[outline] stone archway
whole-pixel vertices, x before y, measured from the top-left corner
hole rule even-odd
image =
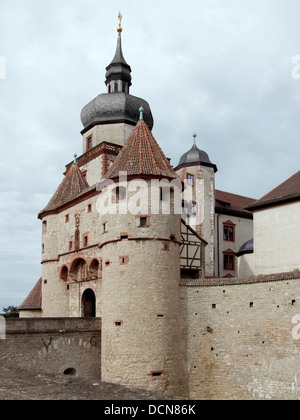
[[[92,289],[86,289],[83,294],[82,297],[82,317],[87,318],[96,317],[96,298],[95,294]]]

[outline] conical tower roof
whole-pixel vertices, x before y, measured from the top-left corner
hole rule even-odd
[[[22,304],[16,309],[20,310],[40,310],[42,306],[42,278],[40,278],[36,284]]]
[[[70,201],[75,198],[86,189],[90,187],[76,163],[74,163],[69,170],[53,196],[46,207],[40,212],[39,217],[46,212],[53,211],[57,209]]]
[[[111,179],[115,179],[119,178],[119,172],[127,172],[127,177],[148,177],[174,179],[178,179],[178,177],[155,139],[146,123],[141,119],[134,128],[127,141],[104,178]]]

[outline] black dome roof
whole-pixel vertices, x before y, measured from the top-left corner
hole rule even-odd
[[[244,255],[244,254],[253,253],[254,251],[254,240],[252,239],[250,239],[241,246],[239,250],[236,254],[238,257]]]
[[[144,120],[151,131],[153,128],[153,118],[149,104],[143,99],[134,96],[129,93],[129,89],[131,85],[131,68],[127,63],[124,57],[122,50],[121,33],[122,29],[118,27],[118,38],[115,56],[110,64],[106,69],[106,84],[108,88],[108,93],[101,94],[94,99],[81,110],[81,120],[84,127],[84,131],[96,124],[108,124],[120,122],[125,122],[132,125],[138,124],[140,114],[139,110],[142,105],[144,112]]]
[[[145,100],[126,93],[118,92],[120,93],[112,93],[102,94],[98,96],[83,108],[81,112],[81,120],[84,127],[86,128],[94,124],[121,122],[126,122],[135,126],[139,120],[139,109],[142,105],[144,109],[144,120],[151,131],[154,124],[151,110],[149,105]]]
[[[213,167],[216,173],[217,169],[216,165],[211,162],[207,153],[199,149],[198,148],[196,144],[194,144],[192,148],[181,157],[178,167],[181,166],[193,166],[201,164],[201,165]]]

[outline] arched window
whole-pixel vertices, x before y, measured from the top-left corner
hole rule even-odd
[[[81,258],[73,262],[70,272],[72,272],[70,274],[74,279],[76,281],[82,281],[87,279],[88,277],[88,268],[86,262]]]
[[[114,92],[118,92],[118,84],[116,81],[114,84]]]
[[[96,259],[94,259],[91,263],[89,269],[90,275],[91,273],[92,277],[97,278],[99,277],[99,261]]]
[[[82,317],[86,318],[95,317],[96,317],[96,298],[95,294],[92,289],[86,289],[82,296]]]
[[[68,268],[65,266],[63,266],[60,273],[60,279],[64,281],[65,282],[69,281],[68,280]]]

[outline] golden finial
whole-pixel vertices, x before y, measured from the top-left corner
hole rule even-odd
[[[122,23],[122,15],[119,11],[118,17],[119,21],[119,25],[117,29],[117,32],[121,33],[123,30],[121,25]]]

